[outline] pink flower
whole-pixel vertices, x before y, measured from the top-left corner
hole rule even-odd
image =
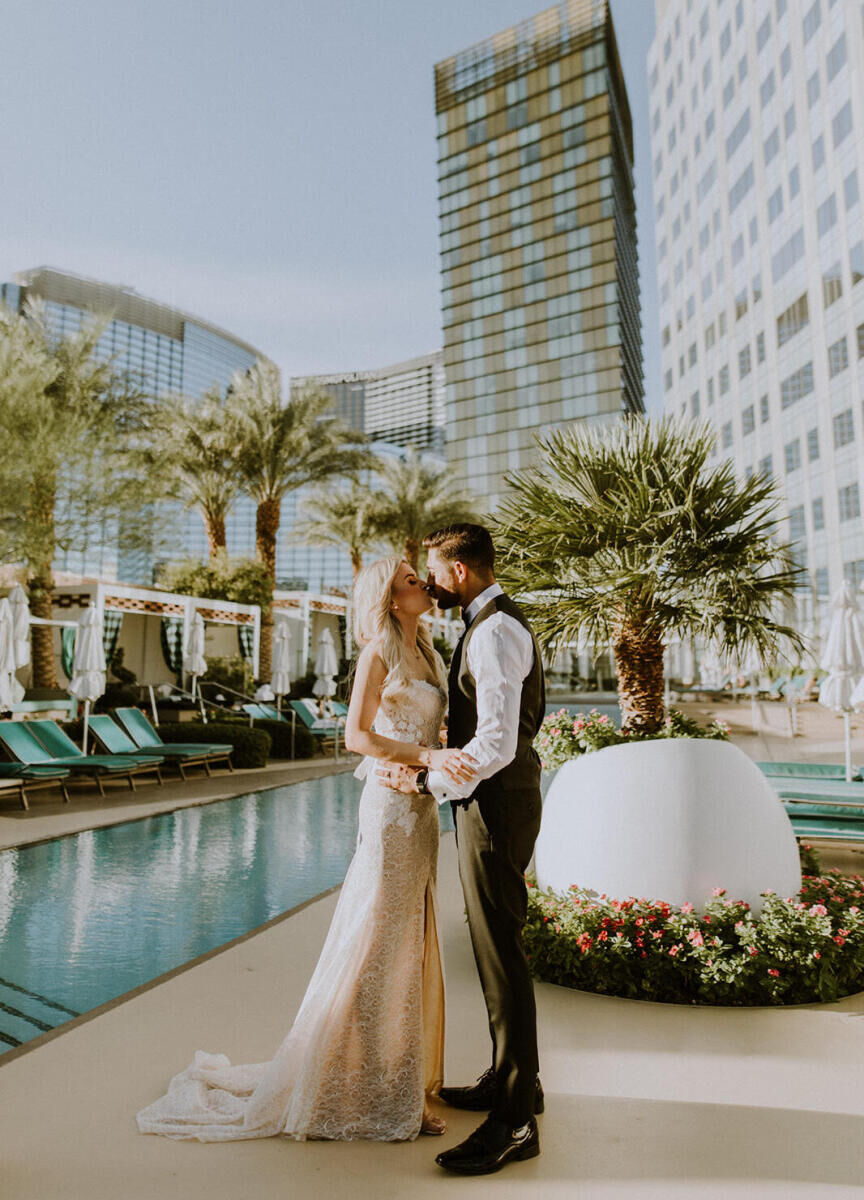
[[[704,944],[704,940],[703,936],[699,930],[692,930],[687,936],[693,946],[701,946]]]
[[[683,944],[676,944],[671,947],[668,952],[670,956],[677,956],[678,952],[683,948]]]
[[[859,912],[859,908],[856,906],[851,906],[848,910],[850,914],[856,914]]]
[[[556,934],[559,933],[561,928],[559,923],[555,923],[553,927]]]
[[[748,950],[751,957],[758,955],[758,950],[753,946],[748,946]]]
[[[818,950],[813,952],[813,957],[816,959],[821,959],[821,954]]]
[[[810,907],[809,911],[810,915],[819,916],[826,916],[828,912],[827,908],[821,904],[815,904]]]
[[[712,890],[712,896],[722,896],[726,894],[726,889],[717,887]]]
[[[683,913],[690,913],[694,911],[694,907],[692,903],[687,902],[681,906],[680,911]]]
[[[845,938],[841,936],[834,936],[833,941],[839,946],[843,946],[845,943]]]
[[[768,975],[775,977],[779,977],[780,973],[778,969],[768,968]]]

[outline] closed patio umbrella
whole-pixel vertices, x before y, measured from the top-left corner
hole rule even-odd
[[[277,709],[281,712],[281,698],[289,693],[291,685],[290,674],[290,635],[287,622],[281,619],[276,625],[273,638],[271,686],[277,698]]]
[[[317,655],[315,660],[314,669],[316,677],[313,687],[313,695],[322,699],[331,697],[335,694],[336,688],[335,676],[339,673],[339,662],[335,645],[330,630],[325,628],[319,638]]]
[[[16,662],[16,669],[29,665],[31,655],[30,644],[30,611],[26,593],[23,587],[18,583],[10,592],[8,598],[12,613],[15,658]]]
[[[864,624],[853,585],[846,581],[833,598],[831,617],[820,666],[829,673],[820,684],[819,703],[843,714],[846,770],[847,782],[852,779],[850,714],[853,708],[864,701],[859,682],[864,672]]]
[[[183,656],[182,664],[184,672],[192,676],[192,684],[191,691],[194,699],[196,692],[197,679],[207,672],[207,664],[204,656],[205,642],[205,634],[203,618],[200,613],[196,611],[193,616],[189,630]]]
[[[0,709],[7,710],[21,699],[23,691],[15,676],[16,662],[15,663],[13,616],[12,609],[7,598],[3,598],[0,602]]]
[[[101,615],[94,605],[85,610],[80,622],[76,637],[72,677],[68,691],[84,703],[84,724],[82,748],[86,755],[87,749],[90,705],[104,693],[106,682],[106,668]]]

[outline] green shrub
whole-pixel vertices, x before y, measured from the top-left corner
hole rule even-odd
[[[271,757],[277,759],[291,759],[291,722],[282,722],[275,720],[255,719],[254,728],[266,731],[271,739]],[[295,730],[294,759],[306,759],[315,756],[318,741],[298,719]]]
[[[542,980],[591,992],[673,1003],[743,1006],[830,1002],[864,989],[864,878],[833,873],[804,877],[799,896],[784,898],[768,892],[759,918],[755,917],[746,901],[726,899],[725,889],[715,889],[700,913],[690,903],[677,908],[663,901],[643,898],[610,899],[573,886],[565,895],[541,892],[529,883],[528,917],[523,941],[534,973]]]
[[[172,742],[205,743],[229,743],[235,747],[231,761],[235,768],[254,768],[266,766],[271,748],[271,739],[268,732],[260,728],[250,728],[247,722],[229,721],[209,723],[167,721],[160,725],[159,732],[162,739],[167,745]]]

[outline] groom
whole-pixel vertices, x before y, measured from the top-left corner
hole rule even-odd
[[[437,1156],[438,1165],[461,1174],[487,1174],[513,1161],[535,1157],[540,1151],[535,1113],[543,1112],[543,1094],[538,1075],[535,1003],[531,978],[521,939],[528,904],[524,875],[533,851],[541,817],[540,762],[532,744],[542,722],[545,705],[544,677],[539,649],[523,613],[494,580],[494,545],[487,529],[467,522],[436,530],[423,540],[428,553],[428,586],[442,610],[460,605],[466,629],[454,652],[449,675],[448,746],[465,749],[477,766],[471,784],[455,785],[441,773],[397,767],[385,770],[391,785],[406,791],[430,791],[440,803],[453,801],[459,865],[475,957],[487,1007],[493,1054],[492,1067],[471,1087],[442,1087],[439,1098],[452,1106],[476,1111],[491,1110],[488,1118],[465,1142]]]

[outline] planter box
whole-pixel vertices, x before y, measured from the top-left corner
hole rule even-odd
[[[559,769],[547,793],[536,851],[538,886],[563,893],[573,884],[620,899],[635,896],[700,907],[714,888],[726,888],[728,898],[746,900],[757,914],[761,909],[760,893],[770,889],[784,897],[796,895],[802,885],[799,858],[792,825],[775,792],[756,765],[736,746],[720,741],[681,738],[612,747],[576,758]]]

